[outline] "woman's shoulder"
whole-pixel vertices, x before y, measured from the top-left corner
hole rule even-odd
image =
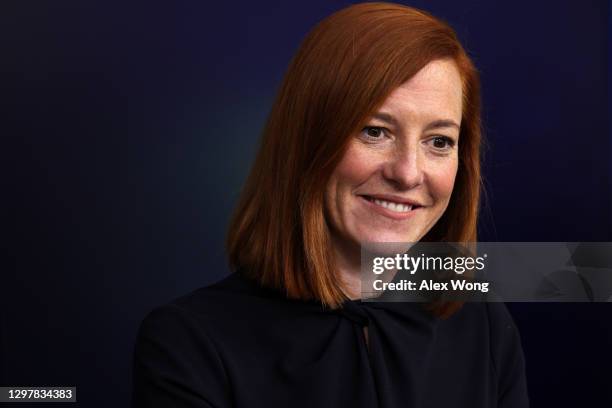
[[[148,336],[155,337],[171,332],[184,337],[186,333],[201,333],[215,341],[227,345],[229,338],[239,338],[250,333],[266,331],[279,326],[291,326],[299,316],[318,316],[322,313],[320,304],[310,301],[301,301],[287,298],[282,291],[263,286],[240,270],[238,270],[212,284],[199,288],[152,309],[143,319],[139,331],[139,337]]]
[[[521,342],[519,332],[514,320],[505,303],[501,302],[476,302],[465,304],[458,315],[463,315],[463,319],[470,321],[472,325],[478,325],[482,331],[487,333],[485,337],[489,339],[492,353],[496,355],[503,354],[506,352],[505,346],[511,342],[512,348],[520,348]]]
[[[500,406],[527,406],[527,387],[525,373],[525,361],[520,333],[506,305],[502,302],[483,302],[481,303],[466,303],[456,315],[457,321],[456,327],[464,326],[463,331],[468,327],[466,338],[470,344],[477,343],[479,348],[483,348],[488,351],[492,372],[496,378],[499,389]]]
[[[239,276],[234,273],[213,284],[193,291],[152,309],[141,322],[137,333],[134,351],[133,368],[134,389],[133,394],[133,406],[191,406],[192,399],[206,395],[206,400],[217,406],[226,406],[224,402],[230,400],[230,389],[226,366],[223,361],[221,346],[228,337],[223,331],[215,328],[216,322],[230,322],[235,321],[233,306],[241,303],[243,297],[253,293],[253,289]],[[183,394],[183,389],[191,389],[193,393]]]
[[[446,322],[450,325],[460,327],[463,329],[468,325],[477,326],[487,330],[493,335],[498,335],[510,331],[516,331],[517,329],[513,319],[505,303],[501,302],[465,302],[458,310],[455,314],[450,317]]]
[[[502,302],[467,302],[455,314],[448,319],[440,322],[440,326],[449,337],[461,339],[467,343],[479,343],[479,347],[486,347],[491,353],[493,360],[498,360],[511,353],[521,350],[521,341],[519,331],[506,305]]]
[[[196,323],[200,326],[207,321],[217,321],[236,320],[240,314],[264,304],[276,297],[273,292],[261,287],[255,282],[238,271],[236,271],[211,284],[198,288],[155,307],[145,316],[141,324],[144,329],[155,326],[161,329],[170,329],[177,325],[184,327],[190,324]]]
[[[236,271],[206,286],[198,288],[174,299],[169,304],[196,313],[205,313],[213,310],[217,313],[222,312],[226,308],[238,304],[242,304],[254,298],[265,298],[267,295],[264,290],[253,281],[238,271]]]

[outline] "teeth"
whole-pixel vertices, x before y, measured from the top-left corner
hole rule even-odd
[[[383,207],[395,212],[407,212],[411,210],[412,206],[399,203],[392,202],[376,199],[371,200],[376,204]]]

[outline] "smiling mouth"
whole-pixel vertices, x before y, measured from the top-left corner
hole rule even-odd
[[[362,197],[367,200],[374,204],[396,213],[407,213],[413,210],[420,208],[422,206],[416,205],[411,205],[375,198],[369,196],[363,195]]]

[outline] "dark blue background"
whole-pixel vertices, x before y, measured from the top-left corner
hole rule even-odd
[[[130,398],[132,346],[139,321],[153,307],[226,275],[223,239],[228,218],[252,160],[262,126],[287,64],[307,31],[323,17],[352,2],[341,1],[265,2],[213,2],[5,1],[0,6],[0,55],[2,115],[2,199],[7,228],[1,230],[9,251],[2,264],[0,333],[2,385],[77,385],[80,404],[89,407],[126,406]],[[452,23],[482,74],[485,132],[488,142],[484,168],[487,191],[479,237],[484,241],[612,241],[612,180],[609,90],[610,10],[609,1],[438,1],[410,2]],[[608,304],[512,304],[511,308],[522,334],[533,406],[612,406],[612,306]]]

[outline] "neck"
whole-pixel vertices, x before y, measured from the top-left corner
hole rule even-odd
[[[366,274],[364,277],[361,270],[361,246],[338,238],[337,236],[333,236],[332,240],[333,244],[336,270],[341,281],[342,290],[350,300],[363,299],[362,284],[367,288],[371,288],[375,279],[388,282],[392,281],[397,271],[394,267],[381,275]]]

